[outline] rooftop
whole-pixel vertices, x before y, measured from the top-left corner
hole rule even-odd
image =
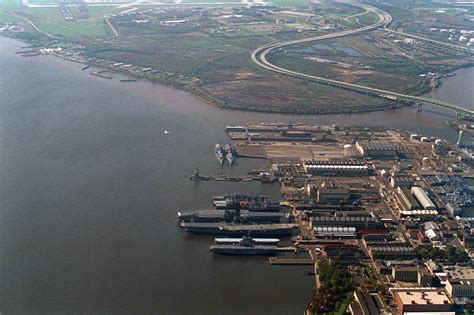
[[[449,298],[444,290],[435,289],[419,288],[410,288],[408,289],[390,289],[394,295],[398,296],[402,303],[402,304],[409,305],[417,304],[418,305],[427,305],[429,304],[434,305],[438,305],[453,304]]]

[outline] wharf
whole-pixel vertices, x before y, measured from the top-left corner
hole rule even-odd
[[[33,57],[38,56],[43,54],[39,52],[30,52],[28,53],[23,54],[20,56],[25,57]]]
[[[36,50],[27,50],[23,51],[19,51],[15,52],[15,54],[19,54],[24,55],[22,54],[36,53],[40,53]]]
[[[273,257],[269,257],[269,261],[271,265],[313,265],[317,261],[309,258],[304,259],[284,258]]]
[[[201,181],[229,181],[233,182],[246,181],[260,181],[263,183],[272,183],[277,181],[277,178],[273,177],[265,177],[253,175],[242,176],[238,176],[216,175],[203,175],[195,176],[197,175],[192,175],[189,179],[196,182]]]
[[[90,72],[90,74],[96,76],[107,79],[112,79],[113,77],[109,75],[101,74],[103,73],[94,72]]]

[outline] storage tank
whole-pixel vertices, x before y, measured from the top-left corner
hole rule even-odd
[[[427,167],[429,162],[429,158],[427,157],[423,157],[422,162],[422,167],[425,168]]]
[[[415,140],[416,139],[418,135],[416,134],[411,134],[410,137],[411,140]]]
[[[436,139],[435,142],[436,145],[438,145],[442,143],[442,140],[440,139]]]
[[[421,137],[421,142],[428,142],[429,140],[429,138],[427,137]]]
[[[352,145],[348,144],[347,144],[345,145],[344,146],[344,157],[348,157],[352,156]]]

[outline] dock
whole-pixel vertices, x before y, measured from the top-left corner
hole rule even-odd
[[[313,265],[317,261],[309,258],[303,259],[287,258],[269,257],[269,261],[271,265]]]
[[[96,72],[90,72],[90,74],[96,76],[107,79],[112,79],[113,77],[109,75],[104,74]]]
[[[193,181],[227,181],[234,182],[245,181],[243,182],[250,181],[260,181],[264,183],[270,183],[277,182],[277,178],[273,177],[266,177],[254,175],[240,176],[215,175],[203,175],[195,176],[197,175],[192,175],[189,179]]]

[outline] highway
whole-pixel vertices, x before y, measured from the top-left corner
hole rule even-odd
[[[293,45],[335,38],[345,36],[351,35],[376,29],[381,27],[383,28],[392,21],[391,15],[384,11],[375,7],[355,2],[345,2],[362,8],[375,13],[379,16],[379,21],[371,25],[355,29],[313,37],[276,43],[271,43],[258,48],[251,52],[251,57],[252,61],[261,67],[280,74],[295,78],[302,79],[330,86],[344,89],[390,100],[397,101],[401,100],[405,101],[425,103],[452,110],[459,114],[466,114],[470,115],[474,114],[474,110],[465,108],[461,106],[429,98],[404,94],[340,81],[329,79],[322,77],[301,73],[280,67],[272,63],[267,59],[268,55],[277,50]],[[446,43],[442,44],[454,46],[456,45]],[[405,33],[397,32],[398,34],[407,35]],[[417,36],[419,39],[426,40],[426,39]]]

